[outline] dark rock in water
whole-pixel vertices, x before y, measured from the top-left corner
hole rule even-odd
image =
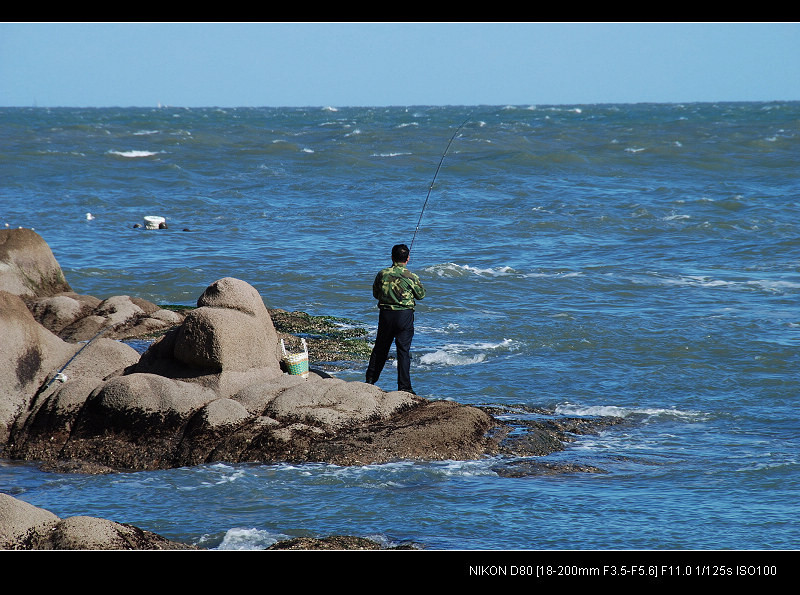
[[[322,538],[297,538],[280,541],[267,548],[269,550],[382,550],[386,549],[397,550],[412,550],[421,549],[413,545],[405,545],[386,548],[379,543],[373,540],[365,538],[350,536],[337,536],[339,535]]]
[[[567,473],[606,473],[606,471],[593,466],[575,463],[557,463],[541,461],[527,460],[520,460],[494,466],[492,469],[501,477],[517,478],[544,475],[551,475]]]

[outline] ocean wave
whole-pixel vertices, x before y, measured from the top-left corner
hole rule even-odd
[[[524,278],[567,278],[583,276],[585,273],[581,271],[566,271],[562,270],[549,272],[526,272],[520,271],[510,266],[504,265],[493,267],[480,267],[468,265],[461,265],[451,262],[428,266],[421,270],[440,277],[462,277],[475,276],[487,278],[509,277]]]
[[[670,285],[710,288],[725,288],[735,290],[754,290],[772,293],[785,293],[800,289],[800,282],[780,281],[762,279],[739,281],[732,281],[700,275],[686,275],[670,278],[660,278],[661,284]]]
[[[85,157],[87,154],[79,151],[63,151],[53,150],[47,149],[49,150],[37,151],[36,154],[43,155],[70,155],[74,156]]]
[[[150,157],[158,154],[160,152],[146,151],[140,150],[120,151],[110,150],[106,153],[127,158],[133,158]]]
[[[581,416],[620,417],[625,418],[633,416],[678,418],[692,421],[705,418],[705,414],[695,411],[683,411],[672,408],[644,407],[640,408],[608,405],[587,406],[569,403],[556,405],[555,411],[556,415]]]
[[[501,276],[516,275],[517,273],[514,269],[508,266],[481,268],[468,265],[459,265],[455,263],[449,262],[426,267],[422,270],[442,277],[451,276],[465,276],[469,275],[490,276],[494,277]]]
[[[470,356],[452,352],[444,349],[431,353],[425,354],[420,359],[420,363],[428,365],[435,365],[460,366],[480,363],[486,360],[486,355],[482,353]]]
[[[489,352],[500,350],[514,350],[518,348],[517,342],[510,339],[504,339],[499,342],[461,343],[448,344],[434,351],[421,356],[420,363],[427,365],[459,366],[477,364],[486,361]]]
[[[221,543],[217,547],[211,549],[222,550],[236,550],[240,551],[251,550],[263,550],[279,541],[285,540],[291,538],[287,535],[283,534],[278,534],[263,530],[252,528],[232,528],[227,531],[224,536]]]

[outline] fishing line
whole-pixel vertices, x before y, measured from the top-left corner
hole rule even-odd
[[[413,245],[427,204],[436,179],[445,157],[454,139],[460,130],[469,120],[469,117],[456,129],[449,141],[442,155],[431,182],[416,226],[410,247],[409,252],[413,249]]]

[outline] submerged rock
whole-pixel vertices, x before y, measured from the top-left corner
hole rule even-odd
[[[360,537],[336,535],[322,538],[308,538],[304,537],[296,538],[280,541],[267,548],[269,550],[370,550],[370,551],[387,549],[394,550],[416,550],[420,548],[412,544],[398,546],[386,547],[374,540]]]

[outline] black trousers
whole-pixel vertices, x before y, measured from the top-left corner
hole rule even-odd
[[[373,383],[377,382],[386,362],[391,345],[394,340],[396,348],[398,369],[398,390],[411,391],[410,368],[410,349],[414,333],[414,309],[401,310],[380,309],[379,324],[375,344],[371,354],[369,365],[366,373],[367,381]]]

